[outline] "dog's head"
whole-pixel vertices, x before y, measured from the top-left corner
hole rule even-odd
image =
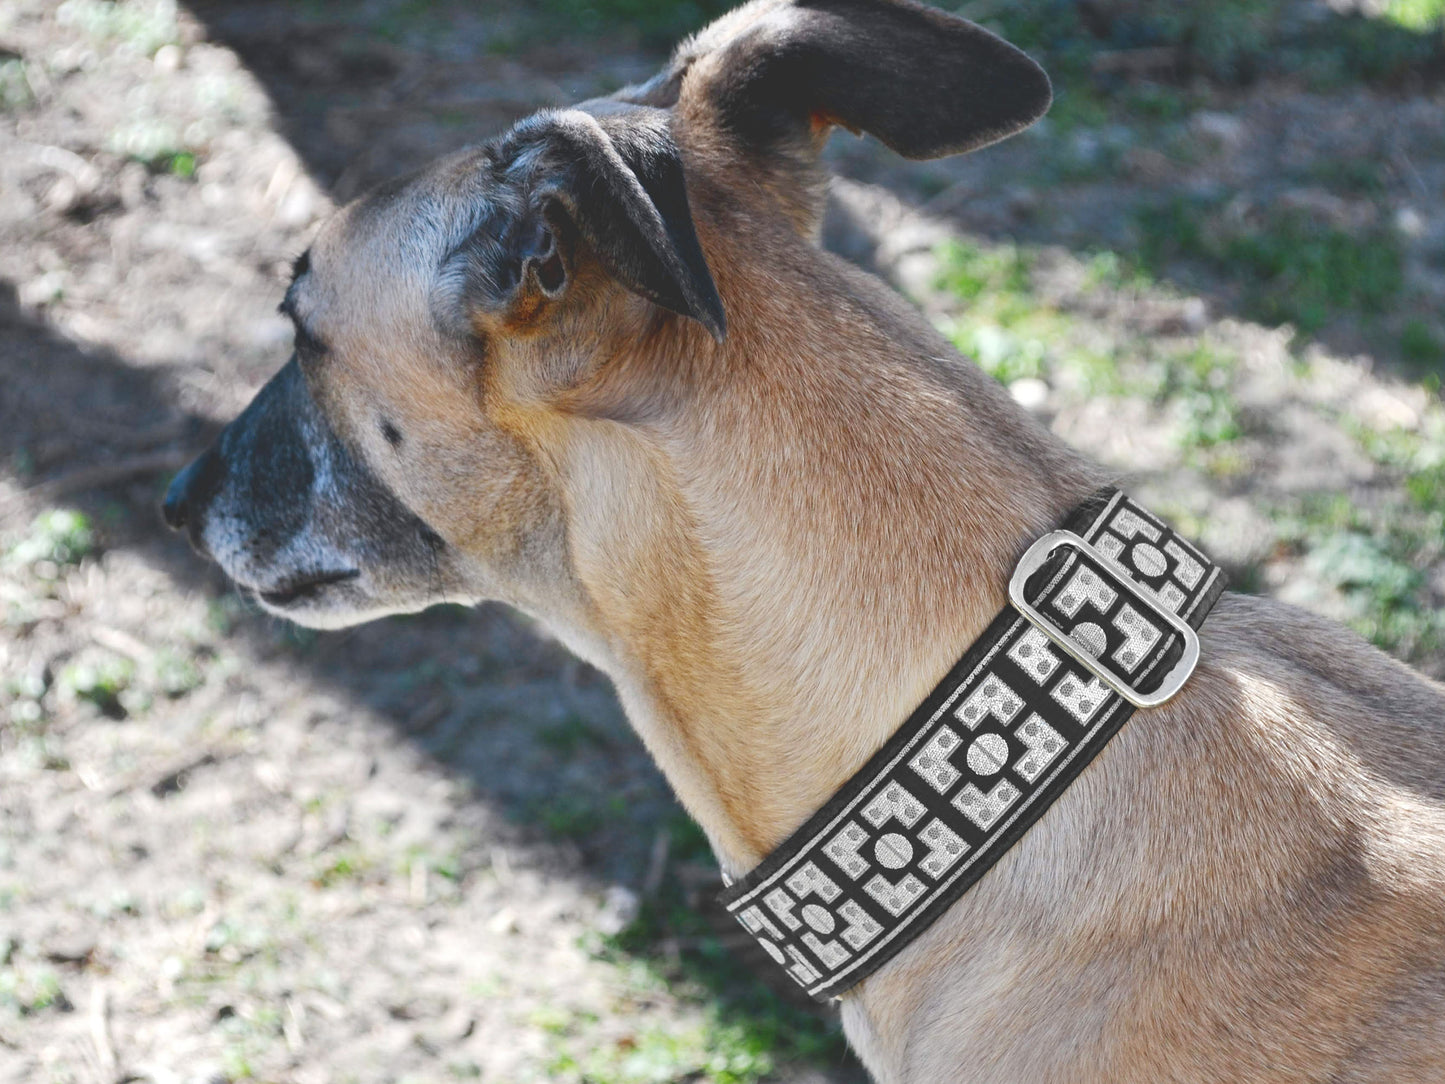
[[[282,306],[296,326],[294,356],[207,452],[177,476],[165,498],[165,517],[268,607],[306,625],[335,626],[445,600],[499,598],[546,612],[567,592],[572,508],[558,477],[563,445],[575,463],[586,426],[661,424],[687,395],[688,373],[703,365],[737,363],[724,345],[729,327],[751,319],[742,290],[751,263],[738,224],[774,223],[779,244],[810,244],[822,198],[816,156],[831,125],[872,133],[905,157],[924,158],[970,150],[1017,132],[1045,112],[1051,95],[1046,77],[1025,55],[972,24],[905,0],[759,0],[726,16],[682,46],[669,66],[649,83],[572,109],[535,114],[488,144],[457,153],[339,210],[300,260]]]

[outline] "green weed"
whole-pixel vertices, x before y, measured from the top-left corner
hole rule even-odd
[[[1304,551],[1306,567],[1314,576],[1337,589],[1351,609],[1350,624],[1378,645],[1407,659],[1419,659],[1445,645],[1445,611],[1438,607],[1426,572],[1445,554],[1445,416],[1432,411],[1418,432],[1400,429],[1379,432],[1341,418],[1373,460],[1393,475],[1404,497],[1367,510],[1344,496],[1308,499],[1280,518],[1281,537]]]
[[[1236,363],[1232,357],[1201,343],[1192,349],[1169,358],[1161,365],[1161,378],[1156,397],[1161,401],[1173,402],[1181,422],[1179,441],[1187,448],[1209,448],[1235,440],[1243,434],[1232,393],[1231,385]]]
[[[26,535],[12,547],[6,557],[12,565],[27,567],[43,578],[54,578],[61,570],[78,564],[96,549],[96,537],[88,519],[83,513],[71,509],[57,508],[42,512],[33,520]]]
[[[354,848],[340,850],[319,863],[312,877],[312,884],[319,888],[331,888],[347,882],[361,881],[371,873],[375,866],[373,859]]]
[[[1445,30],[1445,0],[1390,0],[1384,11],[1385,18],[1398,25],[1417,32],[1423,32],[1432,30]]]
[[[204,674],[201,668],[193,658],[172,649],[164,649],[157,654],[155,665],[155,678],[157,686],[168,697],[179,698],[199,687],[204,681]]]
[[[579,1057],[571,1053],[560,1053],[547,1068],[552,1079],[581,1081],[587,1084],[666,1084],[673,1081],[694,1081],[712,1084],[752,1084],[773,1072],[775,1063],[771,1054],[740,1030],[710,1021],[702,1026],[678,1031],[653,1030],[592,1047],[590,1052]]]
[[[584,33],[626,30],[638,33],[654,44],[669,45],[678,38],[699,28],[707,22],[735,6],[732,0],[544,0],[543,9]]]
[[[1423,71],[1445,51],[1440,34],[1431,32],[1440,23],[1442,0],[1389,0],[1382,19],[1353,14],[1327,14],[1319,18],[1299,18],[1299,6],[1286,0],[1219,0],[1210,4],[1184,4],[1169,0],[1104,0],[1086,5],[1060,0],[975,0],[962,6],[961,13],[991,26],[1041,59],[1064,92],[1083,86],[1107,87],[1118,78],[1095,67],[1095,58],[1110,51],[1157,49],[1165,75],[1201,77],[1224,84],[1245,83],[1265,74],[1297,74],[1316,84],[1332,85],[1352,80],[1396,80]]]
[[[706,1025],[688,1048],[708,1053],[693,1071],[718,1084],[750,1084],[771,1072],[774,1065],[786,1062],[818,1063],[843,1058],[845,1046],[836,1020],[793,1005],[764,985],[736,953],[721,943],[710,920],[691,904],[677,881],[669,878],[655,896],[644,901],[633,923],[613,937],[603,939],[596,948],[598,957],[619,962],[629,959],[643,962],[648,976],[707,1008]],[[712,862],[711,852],[703,834],[692,821],[679,813],[666,825],[671,834],[673,862],[683,865]],[[639,1040],[649,1057],[663,1058],[671,1052],[666,1041],[649,1046]],[[668,945],[686,944],[685,950],[664,951]],[[647,1064],[646,1058],[626,1064]],[[619,1075],[618,1080],[638,1079]]]
[[[1312,163],[1303,173],[1303,179],[1322,186],[1330,190],[1365,196],[1379,195],[1385,189],[1385,176],[1380,164],[1374,160],[1359,158],[1342,158],[1332,157]]]
[[[532,811],[533,818],[550,834],[561,838],[579,840],[590,836],[609,821],[615,821],[626,814],[627,806],[625,799],[618,795],[602,797],[576,793],[561,793],[535,804]]]
[[[30,1016],[51,1008],[62,1008],[68,1005],[57,975],[53,970],[47,968],[25,971],[13,966],[0,968],[0,1008],[16,1016]]]
[[[187,180],[193,177],[198,164],[195,152],[183,148],[184,141],[174,128],[165,122],[147,118],[124,125],[113,132],[108,141],[108,149],[113,153],[142,163],[153,173],[168,173]]]
[[[63,26],[73,26],[94,39],[116,43],[121,47],[149,57],[163,46],[179,40],[176,0],[66,0],[56,10],[57,21]]]
[[[987,247],[963,241],[948,241],[940,248],[937,287],[963,302],[960,313],[943,327],[958,348],[1005,385],[1021,378],[1040,377],[1046,372],[1052,327],[1048,326],[1053,315],[1044,311],[1032,293],[1032,254],[1012,244]]]
[[[89,702],[104,714],[119,718],[127,713],[126,694],[131,688],[136,672],[135,664],[131,660],[115,655],[103,654],[88,660],[69,664],[62,670],[57,683],[62,692],[78,700]]]
[[[559,723],[542,729],[538,733],[539,742],[546,747],[565,757],[570,757],[581,749],[589,747],[598,748],[611,744],[607,736],[579,716],[569,715]]]
[[[1438,366],[1445,365],[1445,341],[1426,321],[1416,318],[1407,322],[1400,336],[1400,354],[1408,361],[1419,366]]]
[[[4,58],[4,54],[0,52],[0,111],[21,109],[34,101],[34,95],[26,74],[24,60],[18,57]]]
[[[1295,213],[1276,216],[1257,229],[1227,226],[1209,206],[1177,200],[1142,210],[1136,216],[1141,235],[1140,256],[1148,271],[1161,276],[1174,261],[1197,261],[1241,286],[1244,306],[1252,317],[1269,324],[1291,323],[1306,333],[1315,333],[1341,313],[1379,313],[1391,307],[1404,285],[1403,255],[1395,235],[1380,229],[1359,237],[1336,228],[1320,226]]]

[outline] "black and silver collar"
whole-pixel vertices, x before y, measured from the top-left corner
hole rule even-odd
[[[1203,553],[1116,489],[1105,489],[1075,509],[1061,529],[1039,539],[1023,556],[1009,583],[1009,604],[891,739],[833,798],[755,869],[725,890],[720,901],[788,975],[818,1001],[835,997],[882,966],[925,929],[995,863],[1059,797],[1137,708],[1156,706],[1180,691],[1200,657],[1197,630],[1225,587],[1224,574]]]

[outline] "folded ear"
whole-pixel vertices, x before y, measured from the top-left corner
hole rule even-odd
[[[669,132],[670,117],[663,110],[599,103],[600,115],[574,110],[540,114],[519,124],[504,140],[499,158],[509,172],[523,171],[528,204],[538,209],[539,219],[521,233],[525,250],[517,253],[522,265],[517,281],[525,288],[531,271],[548,298],[564,293],[571,267],[557,256],[571,230],[584,241],[605,270],[625,287],[666,309],[698,320],[721,342],[727,328],[724,310],[697,238],[687,198],[681,156]]]
[[[716,122],[747,143],[762,148],[836,124],[873,135],[905,158],[925,159],[974,150],[1025,129],[1046,112],[1053,98],[1049,81],[1042,69],[1020,50],[969,21],[910,0],[760,0],[718,20],[680,48],[670,71],[648,88],[655,94],[693,82],[713,108]]]

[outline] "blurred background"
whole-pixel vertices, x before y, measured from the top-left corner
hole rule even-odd
[[[248,1081],[859,1082],[831,1015],[801,1007],[756,981],[705,904],[718,885],[710,855],[627,728],[607,682],[511,612],[452,608],[318,636],[260,615],[158,523],[163,483],[287,358],[291,330],[275,311],[291,261],[334,205],[441,152],[490,136],[533,109],[603,93],[652,73],[673,41],[727,5],[663,0],[180,2],[172,0],[0,0],[0,1083]],[[1239,590],[1269,593],[1345,620],[1385,649],[1436,677],[1445,671],[1445,408],[1445,0],[976,0],[956,8],[1033,52],[1056,79],[1052,115],[1014,141],[959,160],[905,165],[870,141],[835,135],[826,244],[888,279],[1054,430],[1128,476],[1132,490],[1225,561]]]

